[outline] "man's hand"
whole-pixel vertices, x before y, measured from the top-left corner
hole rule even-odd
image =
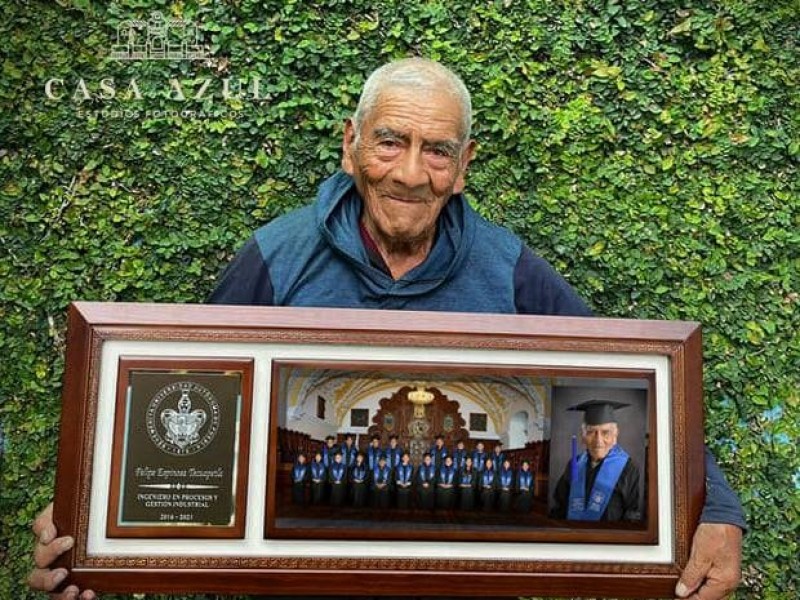
[[[73,547],[74,541],[70,536],[56,537],[57,533],[53,520],[53,505],[51,502],[38,516],[33,524],[33,531],[37,538],[34,553],[34,561],[37,567],[30,573],[28,581],[31,588],[42,591],[53,591],[67,578],[68,572],[65,568],[49,569],[50,565],[63,553]],[[70,585],[63,592],[50,596],[55,600],[93,600],[97,597],[92,590],[85,590],[82,594],[76,586]]]
[[[676,596],[681,599],[698,600],[721,600],[737,588],[741,575],[742,530],[736,525],[708,523],[702,523],[698,527],[694,536],[689,560],[675,589]]]

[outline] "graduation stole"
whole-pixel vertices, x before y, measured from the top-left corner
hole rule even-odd
[[[454,465],[459,469],[463,469],[466,456],[466,451],[464,450],[456,449],[454,453]]]
[[[618,446],[614,446],[602,462],[591,490],[588,501],[585,497],[586,481],[588,461],[588,452],[584,452],[577,461],[577,468],[571,479],[567,519],[574,520],[599,521],[604,513],[607,507],[620,476],[629,458],[628,454]]]
[[[297,464],[294,468],[294,481],[298,483],[302,482],[305,477],[307,471],[308,465],[306,464]]]
[[[484,465],[486,457],[486,452],[479,452],[475,451],[473,455],[473,462],[476,467],[479,471],[484,469]]]
[[[423,482],[428,482],[432,479],[433,471],[433,465],[425,465],[423,464],[420,468],[419,472],[420,476],[420,480]]]
[[[374,476],[376,483],[384,483],[388,480],[389,472],[389,467],[385,466],[382,469],[379,465],[374,468]]]
[[[443,479],[445,484],[451,484],[453,479],[454,471],[453,467],[442,467],[442,474],[444,475]]]
[[[324,476],[325,472],[325,464],[322,462],[317,462],[315,461],[312,465],[312,474],[315,479],[320,479]]]
[[[412,466],[409,464],[405,465],[401,464],[396,468],[398,469],[399,479],[402,483],[408,483],[411,475],[412,470]]]
[[[333,476],[335,481],[340,482],[343,478],[345,470],[345,465],[342,463],[333,463],[331,467],[331,472]]]
[[[462,483],[466,483],[468,484],[472,482],[472,478],[474,473],[474,470],[470,469],[472,470],[463,470],[461,476],[461,481]]]
[[[368,462],[371,468],[377,466],[377,462],[380,455],[382,451],[380,448],[376,448],[371,445],[368,449]]]
[[[335,446],[330,448],[324,444],[322,452],[323,462],[326,467],[331,463],[336,450]]]
[[[532,479],[532,471],[527,471],[527,472],[520,470],[518,478],[519,488],[528,488],[530,491]]]
[[[366,475],[366,466],[363,462],[361,465],[354,465],[352,475],[353,479],[357,479],[363,481]]]
[[[513,477],[513,472],[509,469],[503,469],[500,473],[501,487],[510,487]]]
[[[388,461],[391,467],[395,467],[399,465],[401,456],[401,448],[398,447],[393,449],[390,448],[388,451],[389,456]]]
[[[489,485],[493,484],[494,480],[494,471],[493,469],[491,470],[487,470],[483,472],[482,479],[483,485]]]
[[[446,446],[442,446],[441,449],[437,448],[435,444],[431,450],[431,454],[433,459],[433,463],[438,467],[443,465],[444,459],[448,454]]]

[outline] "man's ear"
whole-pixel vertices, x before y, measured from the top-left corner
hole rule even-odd
[[[352,154],[354,151],[356,133],[354,123],[349,117],[345,122],[342,146],[342,160],[341,165],[343,171],[350,175],[354,175],[354,163],[352,158]]]
[[[459,172],[453,190],[454,194],[462,193],[465,185],[466,176],[469,164],[473,160],[477,144],[476,144],[475,140],[469,140],[466,147],[461,156],[459,167]]]

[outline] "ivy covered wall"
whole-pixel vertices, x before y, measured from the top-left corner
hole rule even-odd
[[[337,169],[343,118],[351,113],[369,71],[393,58],[417,54],[441,60],[461,74],[474,95],[474,133],[480,146],[468,180],[468,192],[483,215],[514,230],[569,279],[599,315],[698,320],[704,325],[706,439],[745,504],[751,529],[745,540],[745,573],[739,599],[797,598],[800,567],[800,322],[798,174],[798,7],[792,0],[755,1],[645,0],[363,2],[327,0],[301,2],[29,1],[3,1],[0,31],[0,422],[6,435],[0,489],[0,598],[25,598],[32,542],[28,524],[52,496],[64,346],[65,307],[73,299],[200,303],[213,287],[216,275],[252,230],[279,214],[309,201],[321,180]],[[155,11],[197,24],[203,59],[118,60],[111,57],[126,45],[125,20],[148,20]]]

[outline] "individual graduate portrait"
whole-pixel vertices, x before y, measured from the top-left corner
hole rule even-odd
[[[649,382],[645,379],[570,379],[560,380],[552,389],[553,408],[550,468],[554,484],[549,488],[549,517],[565,520],[577,525],[613,524],[625,527],[644,526],[647,517],[648,471],[649,443],[648,398]]]

